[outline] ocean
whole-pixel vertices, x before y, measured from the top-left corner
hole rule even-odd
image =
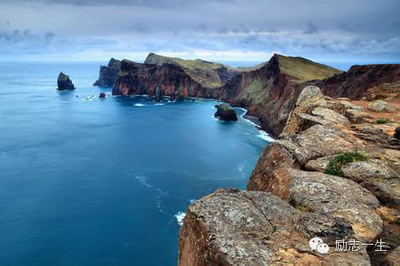
[[[220,122],[213,117],[215,100],[193,100],[171,102],[166,99],[161,103],[156,103],[144,97],[112,97],[110,88],[91,87],[97,78],[100,62],[74,63],[0,63],[0,265],[41,265],[176,265],[178,257],[178,238],[180,223],[189,204],[221,187],[244,188],[262,150],[270,140],[267,135],[242,117],[236,122]],[[69,75],[77,88],[75,91],[56,92],[57,75],[62,71]],[[98,99],[99,92],[107,93],[107,99]],[[237,108],[238,114],[243,115],[244,111]]]

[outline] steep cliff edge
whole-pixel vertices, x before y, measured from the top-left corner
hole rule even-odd
[[[325,95],[333,97],[347,97],[351,99],[360,99],[365,96],[369,100],[373,100],[381,98],[388,94],[395,94],[400,87],[400,64],[385,64],[383,65],[356,65],[351,67],[348,71],[314,83],[321,88]]]
[[[223,87],[221,98],[230,102],[234,105],[248,108],[249,114],[259,117],[263,128],[277,136],[282,131],[289,113],[294,107],[295,101],[304,85],[304,83],[313,80],[326,78],[342,72],[339,70],[298,57],[288,57],[275,54],[269,61],[258,69],[244,72],[234,77]]]
[[[237,69],[217,63],[203,60],[199,59],[193,60],[186,60],[178,58],[168,57],[158,55],[154,53],[150,53],[147,57],[144,63],[147,64],[155,64],[160,66],[164,64],[171,64],[181,66],[188,75],[201,84],[203,87],[214,88],[223,86],[224,84],[234,76],[240,73],[241,71]]]
[[[180,234],[180,265],[208,265],[212,264],[235,265],[240,264],[247,265],[306,264],[310,265],[371,264],[378,265],[395,263],[399,252],[400,238],[400,141],[393,137],[394,129],[399,126],[400,121],[392,121],[380,125],[376,119],[382,114],[368,111],[351,101],[337,100],[323,95],[319,88],[308,85],[294,101],[294,107],[280,137],[264,150],[248,183],[247,192],[234,190],[220,190],[193,203],[188,209]],[[319,237],[330,247],[328,254],[312,251],[307,242],[314,237]],[[356,251],[348,252],[335,251],[336,240],[353,241],[359,244]],[[360,243],[375,244],[377,239],[383,239],[385,252],[375,252],[375,246],[368,248]]]
[[[120,61],[113,58],[111,58],[107,66],[100,66],[99,77],[99,79],[93,84],[94,86],[105,87],[112,87],[117,77],[118,73],[120,69],[121,63]]]
[[[168,96],[174,99],[177,98],[198,97],[207,98],[217,98],[219,93],[219,89],[205,87],[200,83],[189,75],[187,73],[184,68],[178,65],[165,63],[161,65],[136,63],[128,60],[123,60],[116,80],[113,89],[113,95],[123,95],[121,96],[146,94],[150,96],[154,96],[156,100],[160,100],[162,96]]]

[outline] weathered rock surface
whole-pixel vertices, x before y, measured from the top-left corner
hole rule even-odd
[[[346,253],[332,253],[322,256],[316,252],[310,250],[308,243],[313,236],[320,236],[327,244],[337,237],[354,237],[350,226],[343,219],[316,219],[315,214],[303,212],[297,210],[284,201],[268,193],[262,192],[246,192],[230,189],[221,189],[195,202],[189,207],[180,232],[180,244],[179,265],[269,265],[292,264],[296,265],[349,264],[363,263],[368,264],[369,260],[364,248],[352,254]]]
[[[340,73],[340,71],[324,66],[302,58],[288,57],[275,54],[268,62],[256,70],[244,72],[234,77],[226,83],[222,90],[222,94],[221,98],[228,101],[237,106],[246,107],[250,115],[254,115],[259,117],[262,127],[275,135],[279,135],[285,125],[287,118],[294,107],[301,91],[307,81],[313,79],[329,77],[336,73]],[[290,70],[293,65],[301,66],[302,71],[294,72]],[[315,77],[314,73],[323,73]],[[308,95],[304,95],[304,100],[307,100]],[[309,92],[312,93],[312,88]]]
[[[374,121],[370,114],[364,113],[363,108],[347,101],[337,100],[323,96],[318,88],[310,86],[299,93],[299,98],[293,101],[293,107],[281,135],[263,151],[247,185],[248,192],[241,192],[234,190],[221,190],[196,202],[190,206],[181,231],[180,240],[180,265],[210,265],[214,264],[233,265],[315,264],[336,265],[348,264],[363,265],[381,265],[395,261],[400,240],[400,225],[394,213],[400,212],[400,148],[391,141],[394,129],[388,130],[389,125],[377,125],[368,121]],[[380,238],[387,242],[390,254],[377,254],[372,250],[362,249],[358,252],[334,252],[335,240],[354,239],[367,243],[371,243]],[[356,152],[364,156],[362,161],[350,160],[339,167],[344,175],[338,176],[326,174],[326,169],[331,162],[349,152]],[[316,254],[307,247],[307,240],[319,235],[331,248],[329,256]],[[277,201],[272,195],[278,197],[282,201]],[[384,213],[383,208],[392,211]],[[264,224],[264,217],[270,224]],[[279,210],[271,210],[274,206]]]
[[[368,105],[368,109],[375,112],[384,112],[389,111],[389,107],[387,102],[382,100],[377,100],[372,102]]]
[[[67,75],[62,72],[61,72],[58,77],[57,83],[58,87],[58,90],[74,90],[75,88],[75,87],[68,75]]]
[[[120,69],[121,63],[121,61],[111,58],[107,66],[101,66],[100,69],[99,74],[99,78],[94,84],[94,86],[105,87],[111,87],[113,86],[116,79],[117,79],[118,73]]]
[[[337,98],[338,97],[347,97],[351,99],[361,99],[362,97],[369,96],[369,91],[373,90],[377,87],[381,86],[380,91],[384,90],[386,86],[390,88],[390,84],[398,84],[400,80],[400,64],[387,64],[385,65],[356,65],[351,67],[349,71],[338,74],[323,80],[315,82],[314,85],[320,87],[325,95]]]
[[[217,109],[216,114],[215,112],[214,117],[224,121],[236,121],[238,120],[237,115],[235,110],[228,105],[226,104],[220,104],[215,106]]]
[[[113,95],[123,95],[121,96],[146,94],[153,97],[157,100],[160,100],[162,96],[168,96],[174,99],[179,98],[197,97],[206,98],[218,98],[219,88],[207,88],[187,74],[184,68],[178,65],[172,64],[154,65],[137,63],[127,60],[122,60],[120,70],[116,81],[113,88]]]

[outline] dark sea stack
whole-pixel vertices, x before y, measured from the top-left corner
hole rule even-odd
[[[101,99],[106,98],[106,94],[102,92],[102,93],[99,94],[99,98]]]
[[[118,75],[119,69],[120,71],[121,61],[111,58],[108,64],[108,66],[101,66],[100,69],[99,74],[99,78],[94,84],[94,86],[105,87],[112,87]]]
[[[57,83],[58,85],[58,90],[62,91],[63,90],[73,90],[75,89],[74,85],[70,79],[68,75],[67,75],[62,72],[61,72],[58,77]]]
[[[216,113],[213,115],[217,118],[223,121],[236,121],[238,120],[237,116],[236,111],[226,104],[220,104],[215,106],[217,109]]]

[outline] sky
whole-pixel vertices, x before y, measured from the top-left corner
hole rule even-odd
[[[120,59],[125,58],[142,62],[149,52],[190,59],[199,58],[212,61],[261,62],[266,61],[275,53],[294,56],[300,56],[322,62],[400,62],[400,0],[213,0],[113,0],[0,0],[0,61],[105,61],[112,57]]]

